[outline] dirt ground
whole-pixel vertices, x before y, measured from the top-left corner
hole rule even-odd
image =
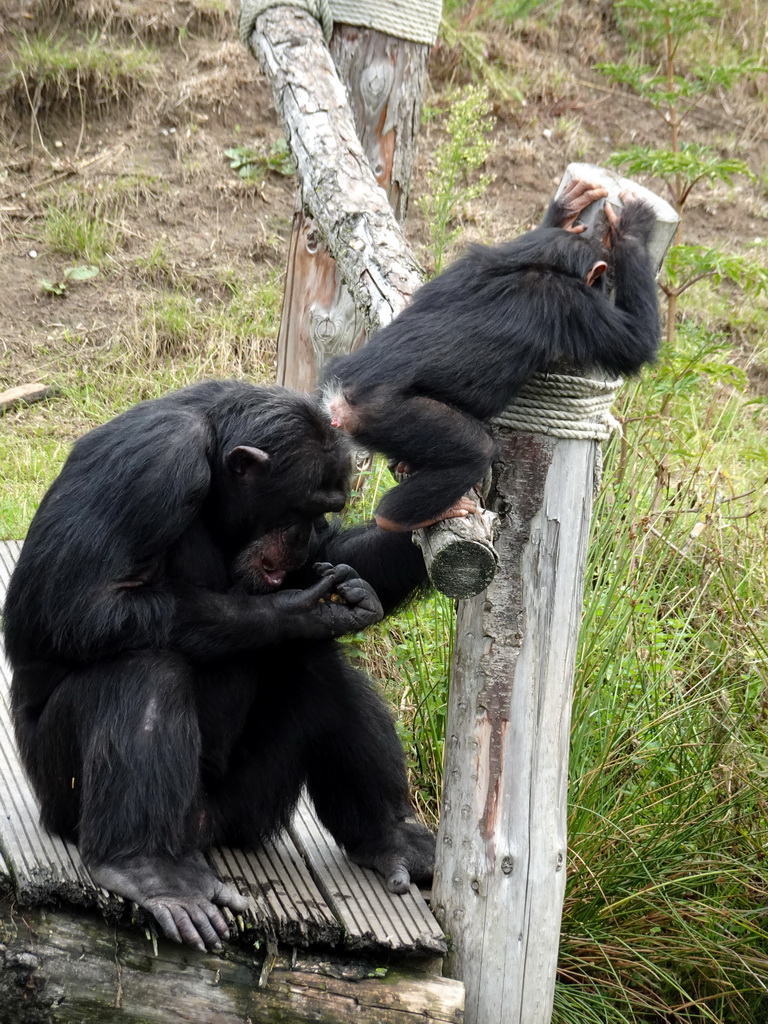
[[[0,151],[0,385],[7,387],[66,374],[74,346],[98,349],[140,333],[143,314],[158,296],[178,288],[206,309],[229,302],[234,289],[279,275],[286,253],[294,191],[294,180],[270,172],[257,184],[240,181],[223,154],[228,147],[248,145],[264,152],[281,137],[267,88],[256,63],[237,39],[233,15],[223,0],[135,0],[4,0],[0,1],[2,129]],[[561,6],[559,15],[488,36],[485,57],[508,68],[513,95],[495,101],[495,147],[487,169],[496,177],[485,196],[464,211],[464,239],[503,240],[539,218],[567,163],[575,159],[600,163],[617,147],[664,139],[654,115],[589,68],[595,59],[617,58],[621,50],[608,6],[597,0]],[[55,87],[3,71],[17,63],[21,41],[38,33],[72,43],[89,40],[102,48],[140,50],[147,58],[141,74],[108,82],[64,75]],[[690,136],[746,160],[759,176],[768,162],[768,111],[764,88],[749,82],[736,93],[705,102],[690,126]],[[737,250],[743,243],[768,236],[765,176],[760,184],[736,178],[733,186],[705,190],[691,204],[685,239]],[[98,214],[114,232],[94,280],[70,286],[58,297],[42,291],[40,280],[59,281],[67,268],[82,261],[55,249],[51,242],[51,210],[68,206]],[[439,116],[423,126],[407,233],[426,263],[426,228],[418,206],[429,162],[442,130]],[[433,50],[428,104],[439,111],[448,87],[468,80],[459,49],[440,44]]]

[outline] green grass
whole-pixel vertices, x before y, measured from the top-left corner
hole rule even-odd
[[[603,485],[594,514],[575,698],[571,757],[570,870],[561,947],[557,1021],[573,1021],[572,992],[591,991],[604,1021],[760,1022],[768,971],[768,940],[762,914],[768,895],[764,853],[768,839],[765,792],[768,773],[765,691],[768,680],[764,532],[768,462],[765,413],[742,393],[743,378],[727,361],[727,350],[691,323],[680,330],[678,349],[624,398],[629,421],[623,441],[614,439],[607,454]]]
[[[156,63],[154,55],[146,47],[111,44],[105,46],[96,31],[91,37],[79,40],[44,33],[24,35],[18,38],[6,70],[0,74],[0,98],[31,109],[36,113],[56,108],[57,112],[66,112],[70,105],[79,112],[98,113],[111,103],[124,97],[133,95],[153,79]]]
[[[92,265],[102,266],[107,257],[114,255],[121,242],[121,233],[119,225],[105,217],[103,211],[99,209],[92,211],[77,204],[66,203],[50,205],[45,215],[42,232],[43,242],[51,252],[75,259],[80,259]]]
[[[257,379],[268,379],[273,376],[274,338],[277,328],[281,299],[280,275],[274,274],[264,282],[246,283],[226,277],[219,283],[226,296],[223,300],[207,298],[179,288],[155,292],[139,311],[138,320],[131,343],[139,360],[153,366],[169,359],[194,359],[200,362],[201,371],[210,375],[246,374]],[[170,264],[162,253],[154,253],[151,272],[161,277],[169,272]]]

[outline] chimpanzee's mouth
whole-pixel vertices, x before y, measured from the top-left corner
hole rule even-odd
[[[284,581],[286,574],[286,570],[264,565],[254,567],[255,571],[263,580],[266,585],[275,588],[281,586]]]

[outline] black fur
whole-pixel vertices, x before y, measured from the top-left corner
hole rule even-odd
[[[5,609],[6,648],[13,668],[12,707],[20,753],[41,803],[44,826],[76,841],[95,878],[150,908],[170,936],[213,946],[227,930],[209,901],[242,909],[238,894],[225,893],[198,856],[211,843],[256,844],[286,824],[303,784],[307,785],[323,822],[354,859],[380,869],[396,892],[431,873],[433,839],[427,831],[411,823],[403,756],[389,712],[366,678],[349,666],[332,638],[368,625],[402,601],[425,580],[423,560],[407,536],[385,535],[373,526],[340,532],[322,514],[342,508],[347,493],[348,451],[315,401],[281,388],[258,388],[242,382],[207,382],[139,405],[81,438],[39,507],[12,578]],[[327,600],[334,589],[347,603]]]
[[[599,241],[558,227],[568,215],[563,203],[553,202],[541,226],[500,247],[472,246],[464,256],[417,292],[411,304],[390,324],[375,334],[364,348],[330,362],[324,375],[330,387],[338,387],[357,421],[350,430],[363,445],[409,465],[413,474],[383,498],[377,513],[404,526],[412,526],[443,513],[484,476],[496,448],[484,421],[502,411],[530,375],[560,367],[604,369],[613,374],[633,374],[656,355],[659,339],[659,322],[655,280],[646,245],[655,220],[652,209],[638,200],[627,202],[608,251]],[[602,277],[591,287],[584,280],[599,259],[608,262],[616,302],[611,302]]]

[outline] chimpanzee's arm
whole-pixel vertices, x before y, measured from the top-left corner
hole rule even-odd
[[[362,578],[371,584],[379,597],[385,614],[389,614],[415,592],[427,586],[427,575],[421,550],[412,542],[411,533],[392,533],[381,530],[372,523],[344,530],[337,524],[324,523],[317,532],[317,556],[333,563],[342,562],[350,564]]]
[[[360,577],[356,570],[348,565],[320,563],[313,567],[310,578],[314,580],[306,589],[288,589],[261,596],[240,595],[236,593],[223,594],[192,588],[178,592],[169,645],[199,660],[214,659],[288,640],[322,641],[359,631],[383,618],[382,604],[371,585]],[[342,600],[336,603],[329,598],[336,593]]]
[[[607,327],[618,335],[613,344],[620,358],[626,358],[629,364],[619,372],[635,372],[645,362],[651,361],[656,355],[660,338],[660,329],[657,292],[653,264],[647,246],[656,218],[653,209],[644,201],[628,199],[618,221],[610,217],[613,250],[614,308],[614,322]],[[611,348],[611,341],[604,330],[602,337],[596,337],[596,345]]]
[[[541,327],[543,336],[550,340],[552,352],[568,364],[582,368],[599,367],[617,376],[636,373],[656,356],[660,338],[657,292],[652,263],[646,244],[655,220],[654,211],[642,201],[629,199],[619,219],[612,213],[607,214],[612,245],[614,302],[604,288],[588,285],[565,275],[551,276],[545,288],[530,288],[520,306],[516,322],[536,324]],[[561,246],[582,245],[582,241],[563,233]]]

